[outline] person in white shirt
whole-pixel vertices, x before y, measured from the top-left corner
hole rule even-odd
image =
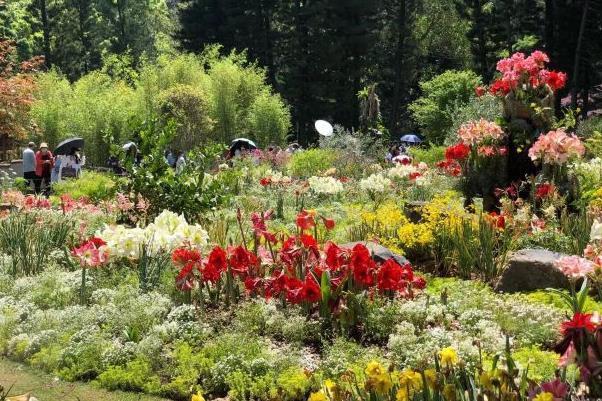
[[[178,154],[178,156],[175,165],[176,174],[178,174],[178,175],[182,173],[186,165],[186,161],[184,156],[184,152],[179,151]]]

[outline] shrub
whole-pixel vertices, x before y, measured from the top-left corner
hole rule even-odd
[[[118,183],[116,179],[108,174],[91,171],[83,171],[81,175],[78,179],[73,179],[63,180],[54,184],[53,187],[54,193],[59,196],[65,194],[74,199],[85,198],[89,199],[94,202],[99,202],[104,200],[108,200],[114,197],[118,188]]]
[[[269,146],[270,144],[283,145],[291,126],[291,119],[290,112],[288,108],[281,99],[279,95],[274,95],[264,90],[254,101],[249,108],[248,120],[250,133],[258,142],[261,147]]]
[[[476,121],[482,118],[488,121],[495,121],[502,117],[502,111],[501,104],[497,98],[491,95],[486,95],[479,97],[471,97],[469,101],[465,104],[461,105],[455,109],[451,117],[452,124],[451,125],[446,133],[445,143],[449,145],[454,144],[458,141],[457,132],[461,125],[469,121]]]
[[[472,71],[461,71],[449,70],[435,77],[428,81],[424,81],[419,84],[422,91],[422,96],[412,103],[409,107],[414,119],[423,130],[428,140],[436,144],[440,144],[444,141],[446,133],[452,124],[452,117],[458,107],[467,103],[473,95],[475,87],[481,83],[481,79]]]
[[[415,147],[410,147],[408,152],[412,158],[412,162],[422,162],[426,163],[430,166],[434,166],[438,161],[444,160],[445,156],[445,146],[431,146],[427,148]]]
[[[320,175],[325,171],[331,168],[337,157],[337,152],[335,152],[331,149],[309,149],[304,151],[295,153],[292,157],[289,166],[290,174],[297,177],[308,177]]]
[[[125,367],[117,366],[111,366],[104,372],[99,375],[96,382],[102,387],[112,390],[135,391],[140,391],[155,394],[159,394],[161,387],[161,383],[159,378],[153,371],[150,364],[144,359],[138,358],[128,363]]]

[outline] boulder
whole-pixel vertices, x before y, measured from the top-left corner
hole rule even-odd
[[[372,258],[375,261],[381,263],[391,258],[395,260],[398,264],[403,265],[408,263],[407,259],[400,255],[393,252],[387,248],[381,245],[374,242],[368,241],[360,241],[358,242],[354,242],[338,245],[342,248],[348,249],[352,249],[355,245],[359,244],[363,244],[370,250]]]
[[[554,264],[556,260],[565,255],[547,250],[541,249],[524,249],[516,252],[511,255],[495,287],[496,291],[512,293],[513,292],[530,291],[548,288],[567,289],[570,285],[568,279]]]

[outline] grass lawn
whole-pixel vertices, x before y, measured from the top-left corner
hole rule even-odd
[[[152,401],[168,401],[165,399],[134,393],[116,392],[111,392],[96,388],[90,385],[79,383],[69,383],[57,380],[52,376],[31,369],[23,365],[8,361],[5,359],[0,359],[0,384],[6,388],[13,387],[8,395],[16,395],[29,392],[40,401]]]

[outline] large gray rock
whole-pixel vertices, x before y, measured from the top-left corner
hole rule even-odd
[[[401,265],[403,265],[408,262],[406,258],[400,255],[393,252],[387,248],[381,245],[374,242],[368,241],[361,241],[357,242],[354,242],[338,245],[342,248],[348,249],[352,249],[355,245],[359,244],[363,244],[370,250],[371,254],[373,260],[380,263],[392,258]]]
[[[568,279],[553,263],[557,260],[566,255],[541,249],[523,249],[512,254],[495,287],[495,291],[506,292],[510,292],[531,291],[539,289],[552,288],[556,288],[560,289],[569,288],[569,283]]]

